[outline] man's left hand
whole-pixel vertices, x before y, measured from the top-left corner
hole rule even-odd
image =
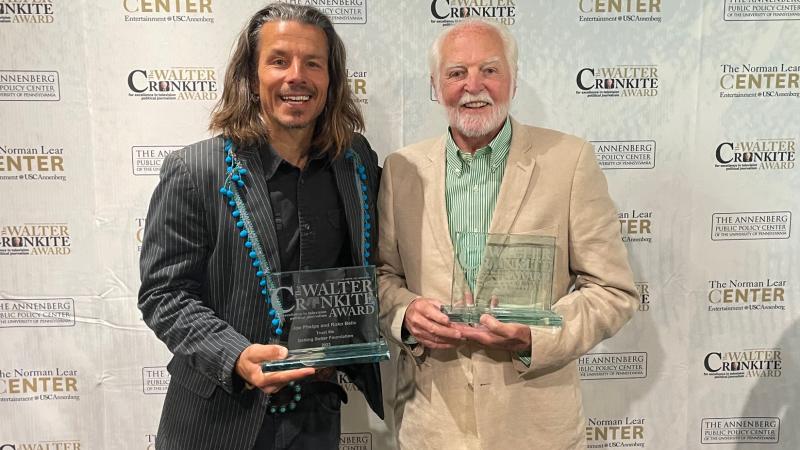
[[[462,337],[479,343],[487,347],[515,352],[526,352],[531,350],[531,332],[529,327],[525,325],[513,323],[503,323],[488,314],[483,314],[480,319],[480,325],[476,326],[470,326],[465,324],[453,323],[453,326],[461,332]]]

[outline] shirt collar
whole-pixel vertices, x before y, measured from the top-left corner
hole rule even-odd
[[[512,134],[511,118],[507,117],[503,126],[498,133],[487,146],[480,148],[472,155],[461,150],[457,145],[453,139],[451,130],[449,127],[445,148],[447,165],[448,169],[458,175],[462,173],[466,158],[467,159],[478,157],[488,153],[491,158],[491,168],[493,172],[504,163],[509,152]]]
[[[260,154],[265,177],[268,180],[274,176],[281,164],[289,164],[276,151],[268,141],[262,145]],[[311,153],[309,156],[309,162],[322,159],[324,163],[328,161],[327,154],[311,148]]]

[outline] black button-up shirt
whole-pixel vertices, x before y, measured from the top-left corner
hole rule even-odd
[[[348,266],[352,265],[352,257],[349,248],[350,242],[343,204],[340,198],[334,173],[327,155],[318,153],[309,157],[306,167],[302,170],[292,165],[280,157],[270,145],[260,154],[269,191],[276,232],[279,243],[280,265],[282,271],[304,270]]]

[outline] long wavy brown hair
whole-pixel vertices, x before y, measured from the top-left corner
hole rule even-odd
[[[220,132],[238,145],[250,145],[269,138],[265,124],[261,117],[261,106],[251,89],[258,84],[257,68],[260,31],[265,23],[280,21],[292,21],[318,27],[325,33],[329,49],[328,60],[329,85],[326,104],[315,124],[312,146],[335,157],[345,151],[351,143],[355,132],[364,130],[364,120],[347,83],[346,64],[346,51],[343,43],[327,16],[313,7],[283,3],[273,3],[255,13],[241,32],[225,75],[223,93],[212,112],[209,128],[212,132]]]

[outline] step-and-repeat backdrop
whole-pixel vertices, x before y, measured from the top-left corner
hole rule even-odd
[[[592,141],[618,208],[622,238],[628,248],[641,299],[638,313],[621,332],[580,359],[589,448],[635,447],[661,449],[800,448],[800,253],[795,214],[800,212],[800,173],[796,159],[800,130],[800,2],[767,0],[296,0],[322,8],[331,16],[349,49],[348,80],[367,119],[366,135],[381,157],[409,143],[445,132],[444,112],[431,96],[425,50],[441,29],[470,15],[506,23],[520,43],[519,85],[511,112],[521,121],[577,134]],[[161,408],[170,377],[165,367],[171,355],[142,321],[136,306],[139,255],[148,202],[165,154],[206,137],[209,112],[221,94],[224,71],[237,31],[264,2],[253,0],[0,0],[0,343],[0,449],[152,449]],[[388,449],[394,445],[385,424],[370,413],[352,385],[342,380],[352,396],[345,410],[341,449]],[[392,398],[391,364],[384,364],[387,398]]]

